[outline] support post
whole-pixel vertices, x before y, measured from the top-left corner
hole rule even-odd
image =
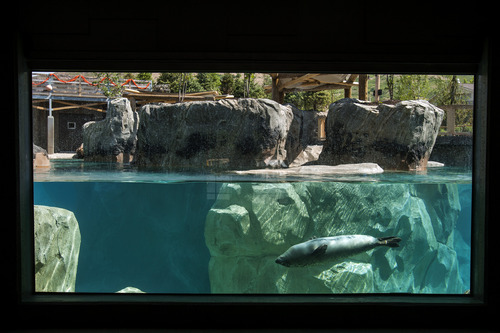
[[[362,100],[368,100],[368,75],[366,74],[360,74],[359,77],[359,99]]]
[[[344,98],[351,98],[351,87],[344,89]]]
[[[375,89],[374,94],[375,98],[375,102],[379,102],[380,100],[379,92],[380,88],[380,75],[376,74],[378,75],[375,75]]]
[[[272,80],[272,99],[277,102],[281,104],[283,104],[284,100],[284,92],[281,90],[280,89],[279,78],[279,74],[275,73],[277,74],[271,74]]]
[[[450,107],[446,108],[446,114],[447,122],[446,129],[447,131],[446,135],[452,136],[450,135],[455,135],[455,125],[456,111],[455,109],[451,104]]]

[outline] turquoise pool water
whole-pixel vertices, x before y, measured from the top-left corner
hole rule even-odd
[[[472,175],[470,171],[456,168],[431,168],[426,173],[388,172],[376,175],[289,177],[263,177],[228,174],[189,174],[140,171],[128,165],[90,163],[77,160],[56,160],[49,171],[37,171],[34,175],[34,204],[64,208],[73,212],[79,224],[81,241],[75,292],[114,292],[130,286],[149,293],[288,293],[369,292],[462,293],[470,288],[470,252]],[[289,246],[315,236],[331,236],[338,234],[369,233],[376,237],[397,235],[403,239],[399,249],[375,249],[367,254],[319,269],[291,270],[274,263],[274,259]]]

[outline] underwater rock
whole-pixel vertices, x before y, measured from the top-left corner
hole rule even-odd
[[[40,292],[74,292],[81,238],[78,222],[72,212],[61,208],[34,205],[34,232],[35,276],[35,291]]]
[[[128,99],[124,98],[119,98],[111,101],[105,119],[97,122],[93,121],[83,124],[83,139],[84,159],[87,161],[95,161],[118,162],[127,163],[131,161],[135,150],[137,139],[137,131],[139,120],[136,112],[132,110]]]
[[[347,292],[352,293],[374,293],[374,274],[372,265],[368,263],[348,261],[339,263],[326,270],[321,272],[316,278],[322,281],[326,287],[330,289],[332,293],[343,293]]]
[[[460,208],[457,184],[432,184],[297,182],[293,183],[227,183],[222,186],[217,199],[206,218],[205,237],[211,256],[209,267],[211,291],[215,293],[352,293],[358,292],[463,293],[464,286],[459,273],[457,255],[454,249],[454,231]],[[275,258],[293,245],[307,240],[314,236],[330,236],[347,234],[362,234],[380,237],[395,235],[402,239],[399,249],[378,248],[342,261],[304,268],[287,268],[275,263]]]
[[[378,164],[385,170],[424,170],[433,148],[444,114],[442,110],[423,100],[403,101],[395,105],[377,104],[355,99],[344,98],[330,105],[326,123],[326,131],[327,135],[323,150],[319,158],[318,163],[333,165],[350,163],[373,162]]]
[[[291,108],[266,99],[235,99],[228,100],[146,105],[140,109],[139,114],[141,120],[138,131],[138,139],[136,153],[136,163],[140,166],[150,166],[168,169],[182,169],[223,168],[241,169],[271,167],[282,167],[287,158],[286,141],[293,118],[293,113]]]
[[[126,287],[116,292],[117,293],[145,293],[145,292],[135,287],[134,287],[128,286],[130,287]]]

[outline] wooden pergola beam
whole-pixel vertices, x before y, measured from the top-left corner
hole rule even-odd
[[[324,74],[312,73],[271,73],[272,83],[271,87],[272,99],[279,103],[283,103],[285,93],[297,91],[315,91],[339,89],[344,89],[344,96],[351,98],[351,87],[358,85],[359,87],[359,99],[364,100],[368,100],[368,75],[364,74],[351,74],[346,82],[339,82],[333,83],[322,81],[317,77]],[[292,79],[284,83],[282,79]],[[356,84],[355,79],[359,79],[359,84]]]
[[[304,85],[308,84],[307,80],[316,76],[321,75],[319,74],[306,74],[291,80],[281,85],[282,90],[283,89],[288,88],[292,88],[296,87],[300,85]]]
[[[348,80],[347,79],[347,83],[352,83],[357,79],[359,75],[357,74],[351,74]]]
[[[77,104],[66,101],[63,101],[57,100],[53,102],[56,102],[67,106],[58,107],[54,107],[53,106],[52,111],[59,111],[73,109],[86,109],[94,111],[102,112],[106,112],[106,110],[104,109],[94,107],[94,106],[106,104],[105,102],[100,102],[85,104]],[[38,106],[36,105],[31,106],[36,109],[41,110],[47,111],[49,109],[46,107]]]

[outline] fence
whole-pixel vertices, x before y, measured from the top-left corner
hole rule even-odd
[[[39,96],[46,96],[51,92],[60,96],[68,95],[81,97],[90,96],[103,95],[99,88],[99,85],[107,85],[120,86],[131,89],[150,90],[152,89],[152,82],[150,81],[129,79],[122,82],[115,83],[110,79],[106,77],[102,78],[92,77],[87,78],[82,75],[78,75],[68,80],[64,80],[52,73],[46,77],[40,78],[36,77],[32,78],[32,93],[34,97]]]
[[[443,105],[439,107],[445,111],[446,126],[441,126],[440,134],[445,135],[472,135],[473,117],[473,105],[461,104],[463,105]]]

